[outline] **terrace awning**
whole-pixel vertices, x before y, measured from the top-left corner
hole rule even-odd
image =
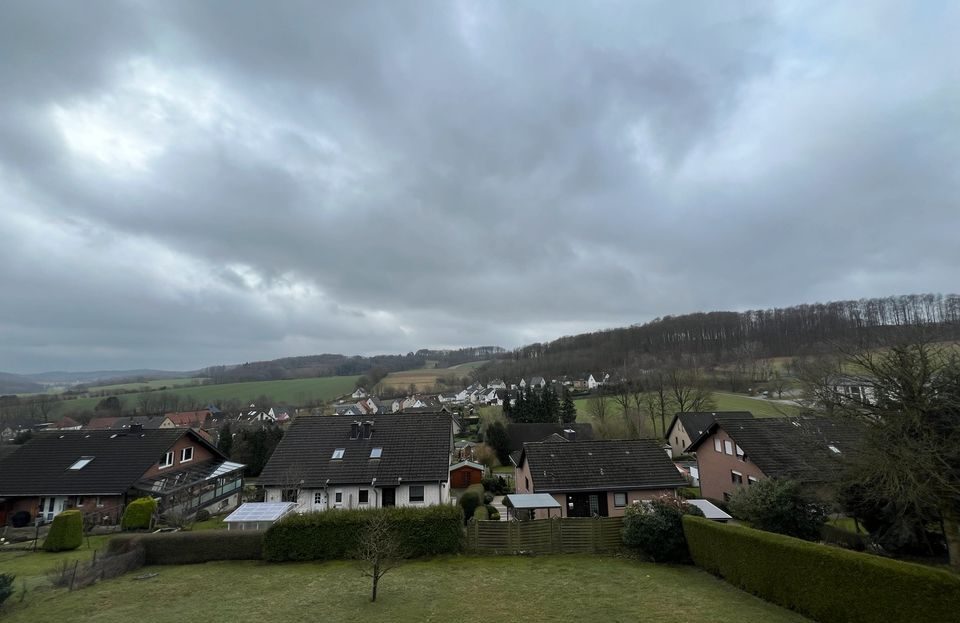
[[[519,510],[527,510],[544,509],[561,508],[561,504],[551,495],[542,493],[540,494],[512,494],[505,496],[504,501],[505,506]]]
[[[155,478],[144,478],[135,483],[133,488],[159,496],[165,496],[172,493],[213,479],[235,475],[243,470],[245,465],[229,461],[218,461],[198,464],[187,468],[165,473]]]

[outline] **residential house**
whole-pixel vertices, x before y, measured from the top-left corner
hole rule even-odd
[[[350,395],[354,399],[361,399],[367,397],[367,393],[364,388],[359,387]]]
[[[609,379],[609,374],[597,374],[599,375],[590,374],[586,381],[586,385],[588,389],[592,390],[597,388],[605,384]]]
[[[68,416],[64,416],[50,427],[51,429],[62,430],[79,430],[83,427],[81,423]]]
[[[665,437],[670,444],[673,457],[677,457],[685,453],[690,444],[702,435],[713,422],[715,417],[718,413],[727,417],[742,417],[753,418],[752,412],[690,412],[676,413],[667,429]]]
[[[208,409],[194,411],[177,412],[165,413],[165,420],[160,426],[160,428],[174,428],[178,427],[185,428],[202,428],[212,415]]]
[[[464,489],[475,484],[480,484],[486,471],[485,465],[468,460],[462,460],[450,466],[450,487],[456,489]]]
[[[525,379],[521,378],[518,384],[517,384],[520,389],[524,389],[527,387],[527,383]]]
[[[843,459],[856,452],[861,435],[859,427],[852,422],[822,417],[796,418],[748,418],[738,414],[729,415],[717,413],[712,424],[689,446],[688,451],[696,452],[702,498],[727,499],[738,487],[747,486],[764,478],[787,478],[799,481],[814,488],[831,485],[843,467]]]
[[[295,410],[289,407],[281,406],[276,407],[271,407],[268,412],[268,415],[278,424],[284,425],[288,423],[293,417],[295,413]]]
[[[829,398],[833,401],[849,401],[866,404],[874,404],[876,401],[876,392],[873,380],[868,378],[855,376],[843,375],[839,375],[829,379],[829,385],[834,395]]]
[[[231,462],[214,446],[192,429],[143,429],[136,425],[125,431],[104,430],[52,431],[38,433],[15,453],[0,460],[0,508],[6,517],[23,510],[46,523],[61,512],[71,508],[81,509],[95,523],[116,523],[128,501],[145,495],[158,498],[160,512],[180,507],[191,512],[201,509],[216,511],[231,508],[240,502],[243,465]]]
[[[127,430],[134,426],[138,426],[145,430],[153,430],[161,428],[166,422],[165,417],[159,416],[155,417],[145,416],[125,416],[123,417],[96,417],[91,419],[86,425],[82,427],[82,430]],[[175,428],[172,426],[166,426],[166,428]]]
[[[531,380],[528,387],[532,388],[543,389],[546,385],[546,380],[541,376],[535,376],[531,378]]]
[[[586,423],[559,424],[549,423],[507,423],[506,428],[510,443],[509,447],[513,464],[516,465],[525,443],[532,442],[540,442],[553,435],[559,435],[564,438],[572,441],[581,440],[593,440],[593,425]]]
[[[350,416],[307,417],[295,419],[272,455],[259,478],[260,484],[266,488],[266,502],[297,502],[299,512],[321,511],[334,508],[365,508],[385,506],[419,506],[448,503],[449,497],[449,468],[453,445],[452,425],[450,414],[382,414],[371,420],[362,421]]]
[[[494,379],[488,383],[486,387],[489,389],[507,389],[506,383],[501,379]]]
[[[569,441],[556,434],[544,441],[524,444],[515,472],[516,493],[549,493],[561,506],[561,517],[622,516],[628,504],[638,501],[649,500],[665,495],[675,495],[676,489],[687,484],[657,440],[614,440]],[[545,510],[534,511],[536,518],[547,517]]]

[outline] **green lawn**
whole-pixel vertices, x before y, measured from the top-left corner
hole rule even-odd
[[[116,384],[90,386],[90,390],[101,391],[124,391],[148,389],[151,390],[158,390],[162,388],[171,389],[176,387],[193,386],[200,385],[205,379],[201,378],[187,377],[180,378],[159,379],[143,382],[139,382]]]
[[[61,590],[39,593],[25,604],[8,604],[4,619],[10,623],[34,623],[38,621],[95,621],[99,623],[127,623],[131,621],[203,621],[207,623],[230,623],[255,620],[344,622],[391,621],[523,621],[527,623],[577,621],[668,621],[675,623],[803,622],[804,618],[738,590],[692,566],[657,565],[620,558],[580,555],[525,557],[448,557],[407,563],[383,577],[377,603],[369,602],[369,579],[362,577],[355,562],[270,564],[253,562],[227,562],[175,567],[153,567],[70,593]],[[135,581],[134,576],[157,572],[157,577]]]
[[[302,379],[252,382],[179,387],[168,390],[172,394],[203,403],[217,403],[224,400],[252,401],[262,395],[269,396],[274,402],[298,406],[314,400],[328,401],[353,390],[358,376],[339,376]],[[92,410],[102,398],[80,398],[58,402],[56,412],[64,412]],[[118,394],[121,403],[130,410],[136,406],[139,393]]]
[[[794,405],[776,403],[771,401],[753,398],[745,395],[722,392],[713,392],[711,396],[714,403],[714,411],[749,411],[758,417],[772,417],[798,414],[800,409]],[[589,396],[573,400],[578,412],[578,421],[588,422],[593,421],[589,411]],[[622,417],[622,410],[619,404],[609,397],[607,407],[607,417]]]
[[[29,594],[35,589],[47,584],[46,574],[62,561],[72,562],[78,560],[85,561],[92,558],[94,551],[103,547],[112,535],[100,535],[85,538],[80,548],[72,551],[52,553],[41,550],[35,552],[27,551],[11,550],[9,546],[4,549],[0,549],[0,573],[11,573],[16,575],[15,585],[17,594],[11,601],[18,599],[25,579]]]

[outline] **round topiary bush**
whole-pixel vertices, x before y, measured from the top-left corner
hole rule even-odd
[[[153,498],[147,497],[143,497],[135,500],[129,503],[124,511],[121,522],[121,528],[124,530],[141,530],[150,528],[152,518],[156,512],[157,504]]]
[[[68,510],[60,513],[55,517],[43,545],[44,550],[52,552],[66,551],[76,549],[82,544],[83,536],[83,517],[81,512],[77,510]]]
[[[210,519],[210,513],[207,509],[202,509],[197,512],[196,517],[196,521],[201,522],[206,521]]]
[[[493,501],[494,497],[494,496],[491,492],[487,491],[485,491],[483,496],[483,500],[485,504],[489,504]]]

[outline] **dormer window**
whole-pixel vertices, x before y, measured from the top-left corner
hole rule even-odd
[[[346,450],[343,448],[338,448],[333,451],[332,459],[337,460],[342,459]]]
[[[370,458],[373,459],[377,459],[381,458],[382,454],[382,447],[375,447],[371,449]]]
[[[82,456],[73,464],[67,469],[72,470],[78,470],[82,469],[96,458],[92,456]]]
[[[193,459],[194,451],[194,447],[190,446],[182,449],[181,454],[181,462],[188,462]]]
[[[159,466],[161,469],[169,467],[174,464],[174,451],[168,451],[160,461]]]

